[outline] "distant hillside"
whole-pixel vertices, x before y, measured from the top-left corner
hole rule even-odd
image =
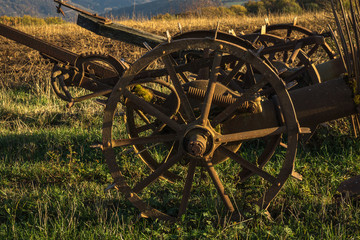
[[[132,16],[139,17],[151,17],[160,14],[170,13],[171,14],[176,14],[192,10],[194,6],[208,7],[207,2],[213,2],[214,4],[218,3],[220,5],[226,6],[228,7],[234,5],[239,5],[243,4],[249,0],[220,0],[216,1],[192,0],[156,0],[151,2],[142,4],[138,4],[126,7],[113,10],[106,13],[108,16],[119,17],[125,16],[131,18]],[[258,0],[252,0],[255,2]]]
[[[0,0],[0,16],[20,16],[27,15],[39,17],[59,16],[56,12],[55,3],[51,0]],[[68,2],[77,6],[93,12],[101,13],[115,9],[130,6],[134,4],[134,0],[73,0]],[[136,4],[143,4],[152,0],[135,0]],[[73,17],[74,13],[72,11],[64,9],[66,13]]]
[[[167,13],[174,14],[185,11],[188,0],[155,0],[155,1],[143,4],[139,4],[132,6],[121,8],[107,12],[106,15],[116,17],[121,17],[123,16],[131,18],[134,14],[137,17],[149,17],[161,14]]]

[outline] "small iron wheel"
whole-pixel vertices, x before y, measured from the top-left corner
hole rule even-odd
[[[278,36],[286,41],[300,39],[305,37],[316,36],[320,36],[320,34],[309,29],[292,23],[290,24],[274,24],[266,26],[266,34],[269,34]],[[335,53],[326,42],[319,44],[313,44],[303,49],[304,53],[315,62],[321,61],[322,62],[336,58],[335,57]],[[283,56],[283,60],[285,63],[290,56],[289,51],[284,51]],[[259,34],[261,33],[261,29],[257,29],[254,33]]]

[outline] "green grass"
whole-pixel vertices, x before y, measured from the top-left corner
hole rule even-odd
[[[66,104],[55,97],[46,81],[48,69],[43,69],[31,72],[25,69],[23,79],[17,75],[9,75],[24,83],[13,86],[4,85],[0,91],[0,239],[36,239],[40,238],[63,239],[112,239],[192,239],[218,238],[223,239],[254,239],[258,238],[283,239],[290,238],[337,239],[360,238],[359,216],[360,210],[358,200],[336,197],[336,187],[345,179],[360,173],[359,149],[360,142],[350,136],[339,134],[343,127],[322,128],[304,149],[300,146],[296,170],[302,174],[305,180],[300,182],[291,178],[283,190],[275,200],[269,209],[275,219],[271,221],[260,211],[236,222],[224,220],[224,207],[208,177],[202,180],[200,171],[197,172],[189,209],[181,222],[174,224],[165,223],[160,221],[140,218],[139,211],[115,190],[108,192],[103,191],[112,181],[100,150],[89,146],[101,141],[102,114],[103,108],[90,101],[79,104],[70,109],[65,108]],[[237,206],[242,210],[248,208],[248,200],[256,196],[255,191],[264,187],[262,179],[254,178],[240,185],[234,185],[239,167],[228,161],[216,167],[231,198],[238,198]],[[183,186],[178,183],[172,184],[165,181],[158,181],[142,194],[152,199],[152,205],[168,213],[173,213],[180,199],[172,199],[170,195],[174,192],[181,192]],[[132,153],[119,156],[124,174],[130,179],[136,179],[145,176],[149,171]],[[268,164],[267,169],[271,173],[280,166],[285,150],[276,151],[275,160]],[[252,156],[259,152],[256,142],[242,148],[244,157]],[[154,155],[161,155],[161,149],[154,148]],[[172,170],[181,173],[182,166]]]
[[[299,147],[296,168],[305,178],[302,182],[290,178],[283,190],[269,208],[274,220],[268,220],[262,210],[236,222],[223,219],[223,206],[209,180],[199,178],[201,172],[197,172],[193,193],[188,211],[181,222],[172,224],[155,220],[141,218],[137,209],[115,190],[104,193],[104,189],[113,182],[99,149],[90,148],[91,144],[101,141],[102,107],[90,102],[81,103],[70,109],[65,109],[65,104],[50,94],[40,93],[29,87],[1,89],[0,102],[0,239],[209,239],[360,239],[360,209],[359,198],[343,198],[336,193],[336,189],[340,182],[349,177],[360,173],[360,141],[348,135],[339,134],[339,128],[321,128],[308,146]],[[246,183],[235,186],[237,168],[229,161],[217,167],[231,197],[239,198],[238,207],[246,206],[247,202],[241,196],[263,187],[263,182],[256,178]],[[176,203],[166,197],[173,191],[181,191],[181,185],[160,181],[143,194],[152,197],[155,203],[171,214]],[[136,174],[131,177],[140,177],[149,172],[140,161],[134,161],[134,155],[128,154],[119,159],[125,172],[133,170]],[[270,171],[282,162],[283,151],[277,151],[275,160],[266,167]],[[243,154],[252,154],[255,149],[248,147]]]

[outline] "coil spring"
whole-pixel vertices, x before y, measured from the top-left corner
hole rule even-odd
[[[237,99],[229,95],[227,96],[222,95],[218,94],[214,94],[213,98],[212,103],[221,106],[226,107],[235,102]],[[203,100],[205,99],[206,91],[202,90],[203,89],[196,88],[189,86],[187,93],[188,96],[195,99],[199,100]],[[253,102],[247,101],[238,106],[240,107],[238,108],[240,112],[253,112],[256,110],[256,106]]]

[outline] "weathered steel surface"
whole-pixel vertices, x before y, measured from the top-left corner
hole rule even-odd
[[[144,41],[151,46],[149,47],[154,47],[161,43],[166,41],[166,38],[153,34],[132,28],[119,24],[115,23],[105,24],[99,21],[95,18],[91,16],[87,16],[79,14],[77,22],[78,25],[99,35],[124,42],[136,45],[144,48]]]
[[[72,52],[60,47],[54,45],[50,43],[40,39],[34,37],[30,35],[13,28],[0,23],[0,35],[29,47],[45,55],[50,57],[50,58],[60,62],[74,64],[76,59],[77,59],[78,55]]]

